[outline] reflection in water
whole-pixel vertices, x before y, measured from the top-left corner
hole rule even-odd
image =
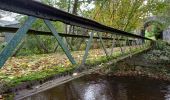
[[[98,98],[96,96],[101,94],[99,93],[103,91],[101,91],[102,89],[102,85],[98,84],[93,84],[95,85],[91,85],[86,88],[84,94],[83,99],[86,100],[91,100],[89,99],[94,100],[96,99],[94,98]],[[99,92],[96,92],[97,91]],[[103,98],[103,100],[104,100],[104,99]]]
[[[41,93],[35,95],[24,99],[25,100],[170,100],[170,85],[167,84],[167,83],[151,80],[139,78],[117,77],[118,78],[105,76],[90,75],[81,78],[59,86]]]
[[[108,100],[112,98],[108,98],[110,97],[105,93],[108,93],[108,89],[106,85],[107,83],[106,81],[105,84],[101,83],[98,84],[98,83],[86,85],[84,88],[83,96],[82,96],[81,100]]]
[[[161,91],[165,93],[165,100],[170,100],[170,85],[169,85],[165,88],[168,90],[164,91],[166,90]]]

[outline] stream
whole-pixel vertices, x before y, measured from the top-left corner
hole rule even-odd
[[[96,74],[90,74],[92,75],[87,75],[78,79],[69,82],[51,89],[45,91],[29,97],[22,99],[25,100],[170,100],[170,84],[167,83],[162,81],[154,80],[148,78],[138,77],[119,77],[107,76],[103,76]]]

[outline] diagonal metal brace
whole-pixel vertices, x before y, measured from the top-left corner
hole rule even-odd
[[[114,50],[115,42],[115,38],[113,38],[112,43],[112,45],[110,55],[112,56]],[[112,36],[113,36],[113,35],[112,34]]]
[[[109,56],[104,44],[104,43],[102,39],[102,35],[98,33],[97,34],[100,39],[100,42],[104,51],[107,57],[108,56]]]
[[[73,57],[67,47],[64,43],[62,39],[59,35],[57,31],[56,31],[54,27],[49,20],[44,20],[45,23],[50,30],[57,40],[59,44],[65,53],[68,58],[72,64],[76,64],[76,63]]]
[[[26,35],[26,34],[29,29],[29,27],[30,29],[33,23],[34,21],[35,23],[36,18],[34,17],[29,16],[28,18],[22,27],[20,28],[19,29],[14,36],[3,50],[0,55],[0,68],[2,68],[2,67],[5,63],[7,59],[11,56],[12,56],[13,52],[17,46]]]
[[[84,56],[83,55],[82,65],[84,65],[86,61],[88,54],[88,53],[90,49],[93,38],[94,34],[94,33],[93,31],[90,35],[90,37],[88,41],[87,45]]]
[[[118,41],[120,49],[122,54],[124,54],[124,52],[122,46],[120,42],[121,42],[120,39],[122,37],[118,38]]]

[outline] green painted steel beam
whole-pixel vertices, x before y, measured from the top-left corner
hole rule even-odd
[[[44,20],[45,23],[55,37],[61,47],[70,61],[72,64],[76,64],[76,63],[72,55],[71,54],[71,53],[68,49],[66,45],[64,43],[62,39],[59,35],[57,31],[56,31],[54,27],[49,20]]]
[[[82,65],[84,65],[86,61],[88,54],[89,51],[91,46],[94,34],[94,33],[93,31],[90,35],[90,37],[88,41],[87,45],[84,56],[83,55]]]
[[[100,39],[100,43],[107,57],[108,56],[109,56],[104,44],[103,40],[102,39],[102,34],[97,33],[97,34]]]
[[[115,44],[115,39],[113,37],[112,44],[110,55],[112,56]],[[113,35],[112,34],[112,36],[113,36]]]
[[[130,42],[128,38],[127,39],[127,44],[129,47],[129,51],[128,52],[130,53],[130,57],[132,57],[132,50]]]
[[[130,53],[132,53],[132,47],[131,49],[132,43],[131,45],[129,39],[127,39],[127,45],[128,43]]]
[[[122,55],[123,53],[123,51],[122,46],[120,42],[121,42],[120,39],[122,37],[118,38],[118,42]]]
[[[26,34],[29,29],[29,27],[30,29],[33,23],[34,21],[35,23],[36,18],[34,17],[29,16],[28,18],[21,28],[19,28],[19,29],[14,36],[3,50],[0,55],[0,68],[2,68],[6,61],[11,55],[12,57],[12,55],[14,51],[17,46],[26,35]]]

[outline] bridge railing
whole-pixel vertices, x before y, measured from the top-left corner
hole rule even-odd
[[[123,47],[128,46],[131,53],[133,48],[141,48],[146,46],[146,43],[148,46],[149,41],[153,41],[152,40],[145,37],[140,36],[116,29],[103,25],[95,21],[81,17],[67,13],[58,9],[38,2],[30,0],[26,1],[22,0],[0,0],[0,9],[8,11],[26,15],[28,16],[28,18],[20,28],[10,27],[0,27],[0,32],[17,32],[0,54],[0,68],[3,67],[3,66],[9,57],[12,56],[13,52],[18,45],[26,35],[26,34],[43,35],[53,35],[56,39],[58,43],[65,53],[69,60],[72,64],[76,64],[79,62],[76,62],[70,51],[66,45],[63,41],[61,37],[85,38],[88,39],[86,47],[85,52],[82,59],[81,65],[84,65],[86,62],[86,58],[87,60],[88,53],[92,44],[93,39],[98,39],[105,53],[108,57],[112,55],[114,52],[114,47],[116,46],[120,47],[120,52],[124,53]],[[68,34],[58,33],[51,21],[59,21],[69,25],[71,25],[83,28],[89,30],[89,34],[85,35],[78,35]],[[42,31],[32,30],[31,28],[32,24],[38,19],[42,19],[50,31],[46,32]],[[109,53],[104,44],[103,40],[107,40],[107,41],[111,40],[112,42],[110,53]],[[102,36],[103,34],[104,33],[110,34],[111,37]],[[94,34],[98,34],[95,37]]]

